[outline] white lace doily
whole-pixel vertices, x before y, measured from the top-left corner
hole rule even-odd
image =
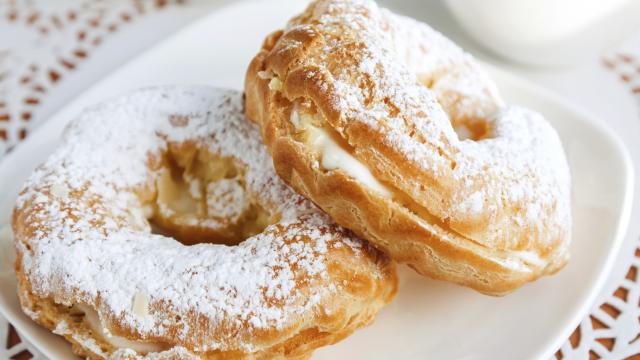
[[[93,0],[63,2],[59,0],[0,0],[0,157],[27,136],[29,132],[77,93],[144,47],[206,12],[202,9],[212,7],[213,2],[193,0]],[[602,293],[598,302],[556,354],[559,359],[583,359],[594,358],[611,359],[640,358],[640,241],[636,240],[619,259],[619,274],[607,288],[614,289],[610,294]],[[636,113],[628,115],[628,121],[640,122],[640,35],[623,53],[606,57],[598,67],[606,70],[605,75],[619,82],[619,92],[598,94],[606,109],[606,100],[618,97],[632,97],[637,105]],[[21,340],[13,328],[0,315],[0,359],[45,359],[32,346]],[[580,79],[582,85],[590,71],[585,70],[564,76],[566,81]],[[640,233],[636,227],[632,227],[631,237],[638,240]],[[587,84],[597,88],[600,78],[594,78]],[[96,59],[96,53],[109,55],[109,59]],[[640,168],[640,158],[634,153],[636,168]],[[543,85],[554,86],[542,80]],[[573,99],[580,103],[580,96]]]
[[[593,358],[600,359],[640,359],[640,238],[634,245],[630,264],[626,273],[622,279],[617,279],[617,288],[607,296],[605,301],[598,304],[591,309],[590,315],[585,318],[567,341],[556,354],[556,358],[581,359]],[[640,47],[631,46],[631,52],[621,53],[606,57],[602,62],[603,66],[611,71],[611,75],[617,77],[627,91],[635,100],[638,112],[628,121],[640,121]],[[613,96],[626,96],[623,94],[616,94]],[[638,234],[629,234],[633,236]]]

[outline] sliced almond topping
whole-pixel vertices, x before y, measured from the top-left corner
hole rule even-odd
[[[50,193],[54,196],[61,199],[64,199],[68,197],[70,191],[66,184],[62,183],[58,183],[53,185],[52,185],[50,189]]]
[[[277,77],[273,77],[275,78],[272,78],[268,85],[270,90],[277,91],[281,90],[282,88],[282,82]]]
[[[149,299],[146,293],[140,292],[136,292],[134,296],[132,309],[135,314],[139,316],[147,316],[149,313]]]

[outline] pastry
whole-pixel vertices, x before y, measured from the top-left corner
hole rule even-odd
[[[249,66],[245,82],[247,117],[260,125],[264,141],[272,155],[276,172],[292,187],[322,208],[338,223],[353,230],[398,261],[405,263],[421,274],[465,285],[487,294],[501,295],[541,276],[554,273],[566,263],[571,235],[570,178],[567,162],[557,133],[539,113],[504,103],[495,85],[473,58],[427,25],[392,13],[367,0],[317,0],[283,29],[268,36]]]
[[[65,337],[78,355],[94,359],[307,358],[315,348],[336,342],[371,322],[378,311],[394,297],[397,285],[394,264],[387,257],[336,224],[309,201],[294,192],[277,177],[257,127],[244,119],[241,93],[201,86],[147,88],[85,110],[65,131],[62,145],[32,174],[20,193],[13,215],[19,296],[24,312],[40,324]]]

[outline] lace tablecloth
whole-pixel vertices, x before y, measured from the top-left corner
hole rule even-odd
[[[55,111],[84,89],[135,54],[201,15],[205,14],[216,5],[216,1],[192,0],[90,0],[67,2],[55,0],[0,0],[0,156],[9,151]],[[592,59],[575,68],[550,71],[533,70],[511,67],[512,71],[552,89],[593,112],[609,123],[628,145],[636,168],[640,168],[640,99],[640,33],[617,50],[597,59]],[[569,359],[603,358],[607,359],[640,358],[640,254],[638,208],[640,196],[636,195],[633,215],[627,241],[605,288],[592,308],[573,334],[557,352],[555,357]],[[43,359],[32,346],[22,341],[10,324],[0,316],[0,359]]]

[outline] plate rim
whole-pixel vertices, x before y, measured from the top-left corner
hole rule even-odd
[[[629,151],[619,136],[608,126],[595,115],[578,105],[551,90],[538,85],[502,69],[495,65],[481,61],[482,65],[492,73],[496,73],[521,87],[554,104],[565,108],[571,112],[576,114],[587,123],[595,128],[599,134],[603,135],[616,150],[620,157],[624,174],[624,194],[617,223],[613,242],[605,258],[602,268],[587,295],[566,325],[560,335],[555,337],[546,350],[540,352],[539,359],[549,359],[558,351],[580,323],[583,317],[595,303],[596,299],[603,288],[617,258],[628,233],[630,220],[633,206],[635,183],[635,168]]]

